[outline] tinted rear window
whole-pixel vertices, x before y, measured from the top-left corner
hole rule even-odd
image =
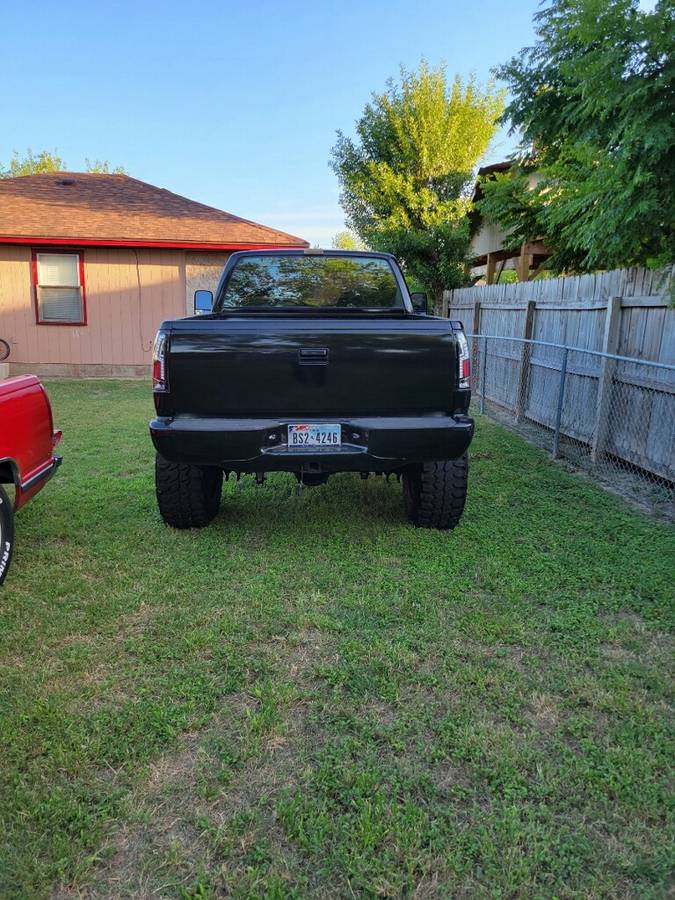
[[[388,260],[374,257],[322,256],[262,256],[250,255],[237,262],[219,299],[218,307],[222,309],[233,308],[237,309],[302,308],[382,309],[403,308],[403,303],[393,271]]]

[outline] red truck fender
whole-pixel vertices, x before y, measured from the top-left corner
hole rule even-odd
[[[19,508],[40,490],[61,462],[61,458],[53,453],[61,438],[61,431],[54,431],[51,407],[46,391],[37,377],[32,375],[24,375],[0,382],[0,482],[13,483],[16,489],[15,508]]]
[[[4,581],[11,561],[14,538],[13,510],[9,497],[1,484],[15,484],[14,508],[19,509],[41,489],[60,464],[61,458],[53,452],[61,438],[61,431],[54,431],[51,407],[44,387],[36,376],[28,375],[13,378],[0,382],[0,585]]]

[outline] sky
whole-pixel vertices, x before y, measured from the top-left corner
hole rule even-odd
[[[344,226],[337,181],[328,164],[337,129],[349,134],[373,91],[381,91],[401,65],[415,69],[423,56],[431,65],[446,63],[449,74],[488,80],[491,68],[533,42],[532,14],[537,10],[537,0],[419,0],[330,0],[185,2],[26,0],[2,3],[0,35],[0,162],[8,163],[14,151],[55,149],[73,171],[84,168],[85,159],[107,159],[133,176],[207,204],[288,232],[325,247]],[[511,150],[515,142],[503,131],[499,133],[484,162],[499,161]]]

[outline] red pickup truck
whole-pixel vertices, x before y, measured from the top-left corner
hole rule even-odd
[[[45,389],[36,376],[26,375],[0,381],[0,585],[5,580],[11,559],[14,537],[13,512],[21,507],[39,491],[61,463],[61,458],[53,453],[61,438],[61,431],[54,431],[51,407]],[[12,484],[16,487],[13,508],[9,496],[1,484]]]

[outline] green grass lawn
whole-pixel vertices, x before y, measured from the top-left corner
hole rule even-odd
[[[64,464],[52,483],[17,516],[17,555],[0,599],[0,897],[172,896],[658,897],[666,895],[673,858],[672,783],[672,627],[675,544],[672,527],[651,521],[556,464],[497,425],[481,420],[473,450],[469,501],[461,526],[451,534],[415,530],[404,521],[399,484],[342,475],[297,497],[291,476],[274,476],[260,489],[249,479],[225,485],[222,511],[210,528],[190,533],[169,530],[158,518],[153,491],[153,453],[146,428],[151,412],[149,388],[139,383],[51,383],[56,424],[64,429]]]

